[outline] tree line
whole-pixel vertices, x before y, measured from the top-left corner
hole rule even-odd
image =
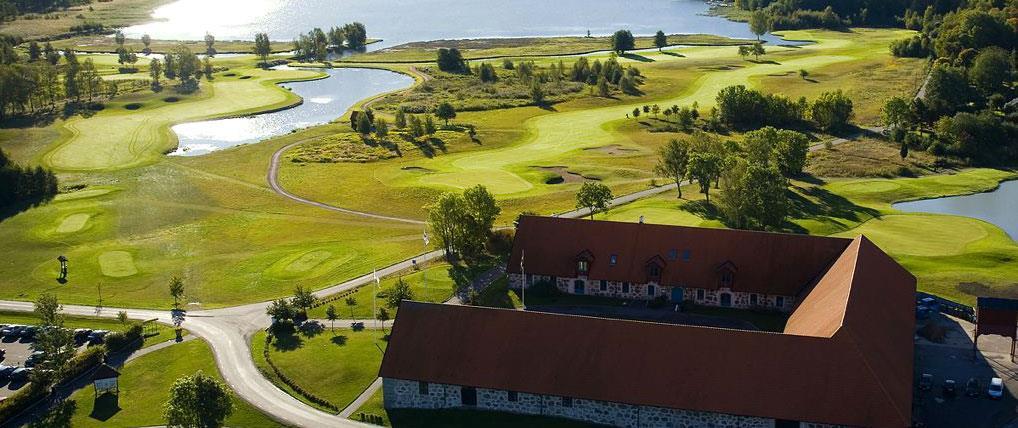
[[[53,172],[38,166],[33,168],[19,165],[12,160],[0,148],[0,207],[6,207],[14,204],[25,203],[33,203],[49,199],[58,193],[58,180]]]
[[[86,5],[93,2],[90,0],[0,0],[0,21],[11,20],[23,14],[30,13],[45,13],[68,8],[73,6]]]
[[[752,11],[761,11],[774,29],[823,28],[839,29],[849,26],[888,26],[897,25],[900,17],[910,10],[920,10],[928,5],[941,5],[954,3],[954,0],[942,1],[920,0],[751,0],[736,0],[735,5],[739,8]]]
[[[62,56],[54,50],[48,42],[43,49],[30,51],[28,59],[21,58],[14,50],[8,51],[0,42],[0,122],[13,115],[30,115],[43,110],[50,110],[64,103],[96,102],[116,96],[118,92],[118,83],[103,81],[90,57],[80,62],[74,50],[66,50]]]
[[[361,50],[365,48],[367,43],[366,27],[357,21],[338,27],[332,27],[326,31],[319,28],[315,28],[307,33],[299,36],[293,41],[294,51],[294,56],[299,60],[307,62],[318,62],[325,61],[329,52],[337,52],[344,49]],[[266,35],[263,42],[267,44],[268,40]]]

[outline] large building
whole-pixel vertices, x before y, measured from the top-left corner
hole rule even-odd
[[[670,295],[658,287],[682,287],[682,298],[712,291],[718,304],[737,306],[778,306],[792,312],[782,333],[676,325],[499,309],[405,302],[400,308],[380,371],[386,408],[465,408],[562,417],[599,424],[628,427],[907,427],[911,425],[915,278],[867,239],[844,240],[787,235],[529,217],[520,223],[511,264],[546,268],[534,272],[575,288],[575,281],[608,281],[608,290],[629,283],[630,291],[621,296]],[[795,300],[774,305],[777,296]],[[581,276],[579,260],[589,262]],[[659,270],[646,269],[657,262]]]

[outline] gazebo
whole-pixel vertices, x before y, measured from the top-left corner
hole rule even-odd
[[[94,385],[96,398],[97,396],[107,393],[119,394],[118,377],[119,379],[120,374],[117,370],[104,363],[93,372],[92,379]]]

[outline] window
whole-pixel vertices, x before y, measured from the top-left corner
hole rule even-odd
[[[676,249],[670,249],[668,253],[668,259],[674,261],[678,259],[678,250]]]
[[[561,399],[561,403],[563,407],[572,407],[573,403],[572,398],[570,397],[562,397]]]
[[[705,293],[703,289],[697,289],[696,296],[697,300],[703,300],[705,297]]]
[[[619,257],[615,254],[611,254],[609,260],[609,265],[611,266],[615,266],[617,263],[617,257]]]
[[[630,283],[628,282],[624,282],[622,286],[622,293],[629,293],[630,291]]]
[[[784,305],[784,297],[780,296],[777,296],[775,299],[775,305],[778,307],[783,307]]]
[[[647,290],[647,295],[652,297],[656,295],[656,287],[653,285],[648,285]]]
[[[579,260],[577,264],[577,269],[580,274],[586,274],[589,270],[589,262],[585,260]]]
[[[683,256],[682,254],[683,261],[689,261],[691,258],[691,251],[687,249],[683,251]]]
[[[507,400],[510,402],[514,402],[518,401],[518,393],[515,391],[508,391],[507,394]]]
[[[731,288],[733,282],[734,276],[730,270],[726,270],[722,272],[720,280],[720,286],[724,288]]]
[[[429,383],[427,382],[419,382],[419,394],[422,395],[429,395]]]
[[[608,282],[605,280],[600,280],[599,283],[599,287],[601,292],[607,291],[608,287]]]
[[[652,277],[659,277],[661,273],[661,267],[656,264],[650,264],[648,267],[648,274]]]
[[[758,295],[756,294],[751,294],[750,297],[750,305],[757,305],[758,303]]]

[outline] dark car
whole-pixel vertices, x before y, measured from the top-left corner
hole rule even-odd
[[[87,341],[91,344],[99,344],[104,342],[104,337],[110,332],[106,330],[93,330],[87,337]]]
[[[953,398],[956,396],[957,388],[956,383],[953,379],[948,379],[943,382],[942,391],[944,398]]]
[[[21,331],[24,326],[18,325],[10,325],[0,330],[0,336],[16,338],[21,335]]]
[[[19,367],[13,366],[0,365],[0,379],[6,380],[10,378],[12,373]]]
[[[33,351],[25,361],[25,367],[32,367],[44,359],[46,353],[42,351]]]
[[[930,374],[925,374],[925,373],[921,375],[919,382],[919,389],[922,391],[926,391],[931,389],[933,385],[933,376]]]
[[[27,381],[29,376],[33,369],[29,368],[17,368],[11,373],[10,378],[12,382],[22,382]]]
[[[38,331],[38,328],[34,326],[25,326],[20,333],[20,337],[23,339],[27,339],[29,340],[34,339]]]
[[[965,395],[969,397],[979,397],[982,393],[981,387],[979,381],[975,378],[970,378],[966,384],[965,391]]]
[[[91,329],[80,328],[74,330],[73,333],[74,340],[77,342],[83,342],[87,340],[89,335],[94,331]]]

